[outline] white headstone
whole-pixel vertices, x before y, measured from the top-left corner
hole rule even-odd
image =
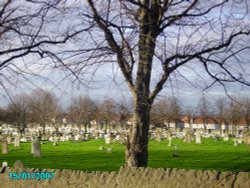
[[[62,142],[66,141],[66,137],[65,136],[61,136],[60,139]]]
[[[238,144],[242,144],[243,142],[243,141],[240,137],[237,141]]]
[[[57,146],[58,144],[58,142],[59,138],[57,137],[55,137],[53,142],[53,146]]]
[[[237,139],[235,138],[233,139],[234,143],[234,146],[238,146]]]
[[[28,141],[27,137],[23,137],[19,140],[22,142],[27,142]]]
[[[106,152],[108,153],[112,153],[112,148],[111,147],[106,149],[108,150]]]
[[[79,135],[76,135],[75,138],[76,141],[80,140],[79,139]]]
[[[11,136],[7,136],[7,143],[10,144],[11,144],[12,138]]]
[[[100,146],[98,150],[104,150],[104,147],[102,146]]]
[[[15,137],[14,143],[14,147],[20,147],[20,135],[18,133]]]
[[[155,140],[157,141],[161,141],[162,139],[162,132],[160,128],[157,128],[155,132]]]
[[[2,162],[2,168],[7,167],[8,167],[8,163],[6,162]]]
[[[110,144],[111,142],[111,138],[110,134],[106,134],[108,135],[105,135],[105,142],[106,144]]]
[[[84,139],[86,141],[90,140],[89,139],[89,135],[90,134],[86,133]]]
[[[6,138],[3,138],[2,141],[2,154],[8,154],[8,143]]]
[[[105,138],[104,137],[103,133],[99,133],[99,138],[101,139]]]
[[[172,137],[169,137],[168,139],[169,143],[168,141],[168,146],[172,146]]]
[[[201,144],[202,143],[202,139],[201,134],[200,132],[197,132],[195,136],[195,140],[196,144]]]
[[[35,153],[34,152],[34,147],[33,149],[34,143],[33,145],[34,140],[32,138],[31,145],[31,154]]]

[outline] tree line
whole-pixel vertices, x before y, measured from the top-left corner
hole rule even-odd
[[[81,96],[73,97],[69,106],[67,106],[65,110],[60,103],[59,99],[53,92],[39,88],[29,94],[23,93],[12,97],[6,108],[1,108],[0,118],[1,124],[8,123],[17,128],[20,133],[25,133],[25,129],[30,126],[36,127],[38,126],[43,127],[43,131],[45,131],[45,126],[49,124],[57,130],[57,134],[60,126],[70,123],[76,125],[80,130],[84,125],[84,132],[86,132],[92,121],[96,121],[99,124],[106,126],[110,125],[115,126],[119,124],[125,128],[128,128],[129,124],[132,120],[132,104],[126,103],[109,98],[97,101],[88,96]],[[230,100],[227,98],[219,98],[212,101],[205,96],[203,94],[196,106],[186,106],[185,103],[175,96],[163,97],[157,100],[152,107],[151,114],[151,119],[150,123],[155,126],[168,127],[170,123],[178,123],[183,116],[187,116],[191,121],[191,118],[200,117],[205,125],[208,123],[209,118],[213,118],[217,120],[218,123],[229,123],[235,126],[243,121],[246,127],[250,127],[250,98],[238,98],[238,100]]]

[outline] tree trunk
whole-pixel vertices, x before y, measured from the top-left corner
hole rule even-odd
[[[133,122],[131,130],[130,128],[130,133],[126,144],[125,159],[126,159],[125,166],[132,167],[145,167],[147,166],[148,154],[148,139],[149,129],[150,111],[151,105],[149,105],[149,103],[145,104],[144,102],[140,102],[136,101],[134,105],[135,105],[135,107],[133,115]]]

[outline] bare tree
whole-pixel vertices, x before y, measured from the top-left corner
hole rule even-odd
[[[193,120],[196,115],[197,115],[197,111],[195,107],[191,106],[186,106],[185,108],[184,106],[183,112],[184,110],[184,114],[186,114],[188,119],[187,119],[190,129],[192,126]]]
[[[70,68],[75,75],[85,72],[91,66],[107,62],[114,62],[119,68],[132,94],[134,103],[133,116],[133,125],[126,144],[126,166],[147,166],[148,152],[148,138],[150,115],[150,110],[155,98],[165,85],[166,82],[176,80],[182,78],[192,84],[204,84],[201,86],[210,87],[216,84],[220,84],[226,91],[227,87],[226,82],[238,82],[244,84],[249,85],[246,79],[247,71],[247,59],[244,55],[249,52],[249,22],[248,20],[249,14],[247,10],[249,6],[249,0],[235,1],[221,0],[217,1],[211,0],[204,1],[194,0],[185,1],[171,0],[119,0],[115,1],[105,0],[89,0],[82,3],[83,10],[82,15],[85,25],[90,25],[95,24],[81,37],[84,39],[76,41],[75,46],[79,45],[78,53],[74,57],[75,61],[78,57],[80,61],[71,62],[67,64],[66,68]],[[199,81],[193,80],[184,73],[185,70],[198,74]],[[159,72],[155,78],[154,69]]]
[[[114,126],[115,120],[117,117],[117,106],[115,102],[110,98],[106,98],[98,107],[98,115],[99,120],[104,126],[105,131],[106,133],[109,126],[110,128],[113,126]]]
[[[170,123],[175,123],[175,128],[177,125],[177,123],[180,118],[181,110],[180,102],[179,101],[177,97],[173,96],[169,97],[167,97],[163,99],[161,99],[155,102],[153,106],[152,104],[151,117],[153,122],[159,123],[162,125],[167,122],[167,125],[169,129],[170,127]]]
[[[205,95],[202,95],[202,96],[197,106],[198,113],[199,115],[202,119],[204,127],[205,132],[207,132],[207,126],[209,117],[211,117],[212,113],[212,107],[211,102],[207,99]]]
[[[164,126],[166,122],[169,129],[171,119],[169,118],[170,116],[169,111],[170,113],[169,105],[166,99],[159,99],[152,105],[151,116],[151,123],[154,123],[152,124],[163,126]]]
[[[222,124],[225,123],[226,119],[226,118],[227,102],[225,98],[218,98],[215,102],[215,107],[217,116],[219,119],[220,126],[221,128],[221,133],[220,131],[221,135],[223,133]]]
[[[127,128],[127,123],[131,117],[131,110],[129,106],[127,106],[127,104],[121,101],[119,101],[119,103],[117,105],[117,109],[118,121],[121,127],[123,128]]]
[[[242,113],[243,113],[242,116],[243,116],[245,120],[247,132],[248,131],[250,130],[250,98],[242,98],[241,102],[243,106]]]
[[[56,130],[56,134],[58,134],[58,127],[55,120],[59,113],[60,113],[61,109],[57,98],[52,92],[41,89],[35,89],[31,94],[32,98],[31,99],[31,111],[33,115],[33,120],[39,125],[43,127],[43,133],[45,133],[45,128],[47,124],[53,125]]]
[[[81,126],[83,125],[85,129],[85,133],[87,133],[87,128],[90,124],[90,123],[94,118],[96,114],[97,107],[94,101],[90,98],[86,96],[80,96],[78,97],[73,99],[69,108],[69,117],[73,123],[75,123],[79,129],[79,134],[81,131]]]
[[[62,49],[61,45],[66,43],[71,39],[84,30],[84,29],[72,24],[69,20],[73,20],[66,15],[70,15],[73,16],[69,9],[73,7],[69,7],[67,1],[56,0],[54,1],[45,1],[39,0],[35,1],[31,0],[27,1],[23,0],[1,0],[0,3],[0,72],[1,70],[0,84],[4,90],[8,91],[7,83],[16,87],[17,83],[20,79],[24,79],[25,81],[37,86],[36,84],[31,78],[37,77],[46,79],[40,73],[48,63],[48,59],[57,60],[57,54],[62,52],[58,49]],[[42,58],[47,59],[47,61],[42,64],[39,60]]]
[[[22,135],[23,134],[25,133],[25,128],[27,128],[27,126],[31,119],[31,112],[30,114],[31,109],[31,105],[30,100],[31,102],[31,98],[28,94],[22,93],[24,94],[20,94],[13,97],[7,108],[8,120],[8,122],[14,125]]]
[[[0,127],[5,123],[7,123],[7,109],[5,108],[0,108]]]
[[[240,105],[239,101],[234,100],[230,100],[232,101],[230,102],[228,111],[227,116],[230,121],[230,122],[232,125],[232,133],[233,135],[237,134],[237,130],[236,128],[240,121],[243,117],[242,108],[241,103]]]

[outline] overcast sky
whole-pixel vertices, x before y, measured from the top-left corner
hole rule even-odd
[[[72,96],[77,95],[87,95],[96,100],[101,100],[105,98],[113,98],[117,100],[129,100],[131,95],[117,66],[113,63],[108,63],[98,68],[92,80],[93,73],[89,70],[84,73],[84,78],[81,83],[74,81],[74,76],[69,76],[69,72],[58,70],[51,70],[53,65],[47,66],[48,63],[46,58],[42,59],[36,56],[30,57],[23,59],[17,59],[16,64],[21,71],[25,73],[25,77],[14,72],[9,72],[6,74],[7,69],[5,69],[5,75],[9,81],[4,83],[4,88],[1,89],[1,103],[3,107],[9,102],[9,97],[25,92],[30,93],[31,90],[39,87],[54,92],[60,98],[61,102],[64,106],[68,105]],[[204,88],[209,87],[212,81],[204,71],[204,67],[192,62],[193,63],[181,68],[170,77],[159,97],[174,95],[181,99],[185,105],[196,105],[199,98],[202,94]],[[218,39],[221,31],[219,26],[219,29],[210,30],[204,39],[196,36],[192,37],[192,29],[181,30],[170,28],[168,35],[168,41],[160,41],[160,43],[167,43],[169,45],[166,53],[173,53],[176,49],[176,43],[181,46],[178,50],[183,51],[193,49],[198,48],[201,43],[206,42],[205,38],[214,39]],[[230,25],[223,31],[225,35],[233,28],[230,26],[244,23],[249,25],[249,15],[242,20],[241,17],[246,14],[244,11],[243,4],[239,3],[237,6],[228,6],[228,12],[233,12],[234,19],[230,19],[230,22],[224,22]],[[232,84],[227,84],[227,92],[233,96],[245,96],[250,94],[250,88],[237,83]],[[207,90],[208,97],[212,100],[219,97],[227,97],[221,85],[216,84]],[[154,64],[151,87],[153,87],[161,74],[161,69],[157,61]],[[78,38],[83,42],[75,41],[68,45],[68,48],[75,49],[75,43],[79,42],[79,46],[86,44],[87,48],[91,42],[87,43],[89,35],[84,35]],[[61,32],[71,22],[67,22],[66,25],[61,24],[60,27],[53,28],[48,27],[51,31],[51,35],[53,36],[52,28],[55,32]],[[250,80],[250,68],[249,64],[244,66],[246,80]],[[76,19],[78,12],[74,12],[74,23],[80,25],[81,19]],[[199,28],[200,36],[207,32],[208,27]],[[218,11],[212,13],[210,19],[217,18]],[[246,59],[250,59],[248,53],[240,58]],[[179,43],[177,39],[179,34],[182,36]],[[237,75],[237,66],[233,66],[233,68]],[[228,16],[226,11],[222,20]],[[96,35],[96,38],[102,38],[102,35]],[[86,58],[83,55],[76,58]],[[26,4],[26,1],[18,1]],[[70,20],[72,23],[72,14]],[[186,81],[187,78],[191,84]],[[55,48],[54,51],[59,50]],[[192,48],[186,48],[190,46]],[[214,71],[216,72],[216,67]]]

